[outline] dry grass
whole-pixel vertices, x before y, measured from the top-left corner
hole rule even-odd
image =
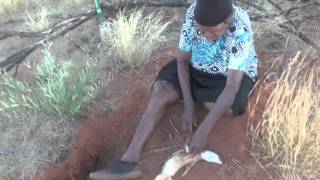
[[[263,122],[255,133],[254,144],[254,150],[257,155],[265,160],[270,161],[281,172],[284,179],[296,180],[297,179],[320,179],[320,98],[318,89],[320,84],[320,66],[319,59],[314,59],[303,57],[298,53],[294,59],[290,62],[288,66],[281,74],[280,78],[275,82],[275,86],[267,103],[263,116]]]
[[[20,0],[0,0],[0,15],[2,15],[8,13],[14,13],[16,11],[17,7],[21,6],[24,3]]]
[[[39,173],[43,167],[54,164],[57,162],[61,161],[62,155],[67,153],[71,147],[70,138],[72,135],[74,128],[72,121],[68,121],[62,118],[49,117],[41,113],[22,111],[20,112],[24,114],[23,116],[16,116],[15,119],[7,119],[1,118],[0,123],[0,127],[2,130],[0,133],[1,138],[0,141],[0,179],[9,179],[10,175],[19,179],[23,179],[30,180],[35,178]]]
[[[116,19],[109,23],[103,38],[106,43],[109,50],[114,56],[116,60],[116,66],[120,66],[124,63],[135,66],[140,65],[149,59],[151,55],[153,49],[161,42],[165,40],[161,35],[165,30],[170,23],[168,22],[164,22],[164,16],[159,13],[152,13],[144,17],[143,9],[138,9],[140,10],[135,10],[128,15],[126,11],[122,11],[117,15]]]
[[[37,9],[44,9],[42,8],[51,9],[53,13],[60,14],[65,14],[67,15],[80,13],[79,12],[80,9],[88,9],[88,5],[93,3],[94,2],[89,2],[85,0],[71,0],[67,1],[59,0],[54,1],[50,0],[0,0],[0,15],[10,17],[17,18],[17,16],[24,17],[26,12],[33,17],[36,16],[32,14],[36,14],[40,11]]]
[[[28,30],[35,31],[40,31],[47,28],[49,25],[49,18],[48,20],[49,11],[46,7],[42,7],[36,12],[26,12],[25,23],[27,27]]]

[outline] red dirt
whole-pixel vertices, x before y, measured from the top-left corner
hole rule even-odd
[[[150,86],[160,67],[173,57],[175,51],[170,48],[161,52],[162,56],[154,57],[152,61],[146,65],[143,71],[127,78],[127,80],[119,80],[119,78],[115,78],[110,82],[113,87],[107,87],[103,94],[106,96],[110,95],[110,89],[116,91],[127,83],[131,84],[129,90],[117,100],[117,109],[104,118],[99,118],[94,115],[83,124],[76,139],[76,144],[68,159],[62,165],[55,167],[51,167],[45,170],[42,175],[37,178],[39,180],[52,180],[87,179],[89,173],[104,166],[114,160],[118,159],[126,149],[129,144],[138,123],[147,104],[150,93]],[[202,162],[196,165],[186,177],[178,177],[175,179],[193,180],[197,179],[202,180],[217,179],[222,180],[253,179],[268,179],[268,176],[250,155],[249,151],[250,147],[247,127],[249,120],[249,114],[248,112],[241,116],[234,118],[223,117],[218,121],[209,137],[208,147],[222,156],[224,161],[225,167]],[[171,107],[167,115],[158,127],[148,142],[141,159],[144,169],[144,176],[140,179],[145,180],[151,180],[159,173],[164,162],[170,155],[180,147],[181,143],[169,138],[169,128],[172,134],[175,134],[168,121],[170,119],[178,124],[182,107],[179,105]],[[257,123],[265,104],[268,93],[262,91],[262,97],[257,106],[250,106],[256,108],[257,112],[253,118],[253,122]],[[261,54],[260,57],[262,64],[260,71],[265,71],[269,63],[264,63],[269,59],[268,54]],[[200,108],[197,112],[198,119],[202,119],[207,112]],[[257,91],[251,100],[251,105],[255,102]]]

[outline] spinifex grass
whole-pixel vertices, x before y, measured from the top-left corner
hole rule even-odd
[[[116,18],[108,23],[103,39],[106,43],[109,50],[115,57],[115,65],[119,67],[123,66],[123,62],[127,65],[134,66],[139,65],[143,63],[148,60],[151,55],[153,49],[164,39],[161,35],[170,23],[168,22],[164,22],[164,16],[159,13],[152,13],[146,16],[143,15],[143,9],[138,9],[140,10],[135,10],[128,15],[126,11],[120,11]]]
[[[31,12],[27,11],[26,14],[25,19],[25,23],[28,29],[28,30],[35,31],[40,31],[45,29],[48,28],[49,24],[49,18],[48,20],[49,10],[45,7],[40,7],[38,11],[36,12]]]
[[[12,13],[16,11],[17,7],[21,5],[22,3],[22,1],[20,0],[0,0],[0,15],[2,15],[6,13]]]
[[[286,179],[320,179],[320,97],[319,93],[320,81],[320,66],[319,59],[313,59],[302,57],[298,53],[294,59],[289,63],[287,68],[282,72],[280,77],[276,82],[275,86],[267,103],[266,108],[263,114],[263,121],[257,131],[254,140],[254,151],[260,157],[265,157],[265,160],[271,161],[274,166],[279,169],[282,175]]]

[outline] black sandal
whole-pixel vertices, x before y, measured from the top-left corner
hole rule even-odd
[[[127,179],[134,179],[142,176],[142,170],[141,166],[137,163],[121,161],[116,161],[112,163],[104,169],[91,173],[90,173],[89,177],[94,180],[108,180]]]

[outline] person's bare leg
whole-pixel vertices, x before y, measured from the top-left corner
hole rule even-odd
[[[149,103],[140,121],[133,138],[129,147],[121,159],[122,161],[133,162],[137,162],[139,159],[144,145],[149,137],[153,131],[156,125],[163,117],[166,111],[167,106],[172,103],[176,102],[179,98],[178,94],[173,88],[170,84],[164,81],[157,81],[154,85]]]

